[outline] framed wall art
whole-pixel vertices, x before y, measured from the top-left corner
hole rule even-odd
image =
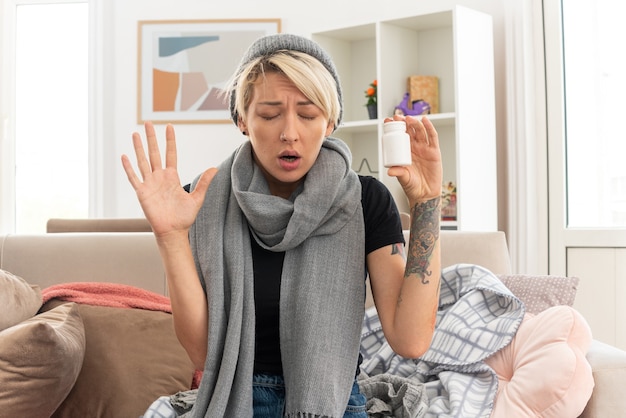
[[[248,19],[246,20],[182,20],[138,21],[138,124],[148,121],[155,123],[226,123],[231,122],[227,99],[223,94],[224,88],[248,47],[259,37],[280,32],[281,19]]]

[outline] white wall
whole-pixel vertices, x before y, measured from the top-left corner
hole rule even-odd
[[[416,0],[397,0],[391,3],[380,0],[338,1],[320,0],[307,4],[286,0],[271,0],[262,2],[247,0],[216,7],[214,2],[150,0],[101,0],[104,14],[103,71],[104,79],[102,133],[104,139],[102,173],[104,177],[102,197],[102,217],[132,217],[142,215],[131,188],[121,167],[120,156],[124,153],[132,155],[131,133],[143,128],[137,124],[137,21],[144,20],[183,19],[276,18],[282,19],[282,31],[309,36],[312,32],[419,13],[436,11],[458,4],[491,14],[494,20],[497,125],[499,173],[499,228],[506,231],[506,171],[504,165],[506,161],[506,120],[504,28],[505,0],[432,0],[428,2]],[[244,138],[233,124],[216,125],[212,124],[188,125],[179,124],[175,127],[177,132],[181,181],[188,182],[205,169],[222,161]],[[163,126],[158,125],[157,130],[163,133]]]

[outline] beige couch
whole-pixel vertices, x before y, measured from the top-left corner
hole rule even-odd
[[[125,233],[107,232],[77,233],[73,232],[35,235],[14,235],[0,236],[0,269],[11,272],[44,289],[52,285],[70,282],[107,282],[131,285],[167,296],[166,281],[153,235],[148,232]],[[626,360],[626,352],[594,340],[587,358],[592,367],[595,383],[593,395],[581,417],[615,417],[626,416]],[[442,257],[444,266],[459,263],[470,263],[482,265],[497,274],[511,274],[511,267],[505,237],[502,232],[470,232],[442,231]],[[113,416],[106,406],[99,405],[97,411],[93,411],[90,416]],[[146,404],[137,405],[137,411],[145,410]],[[129,394],[114,394],[110,398],[123,397]],[[70,411],[56,416],[73,416]],[[106,385],[116,385],[112,380]],[[150,363],[149,368],[158,367]]]

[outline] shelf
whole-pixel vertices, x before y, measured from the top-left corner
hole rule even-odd
[[[497,190],[494,71],[493,50],[493,22],[490,15],[461,6],[452,6],[435,12],[419,13],[393,19],[386,19],[351,27],[342,27],[316,32],[311,35],[333,58],[342,83],[344,118],[335,135],[344,140],[351,150],[353,169],[360,174],[374,175],[385,184],[393,196],[400,211],[408,212],[408,202],[397,180],[389,176],[382,164],[381,136],[384,118],[392,116],[394,109],[408,90],[409,77],[415,75],[437,76],[439,113],[427,115],[437,130],[442,158],[444,180],[457,184],[457,222],[442,222],[443,229],[489,231],[497,229]],[[364,91],[374,79],[378,81],[377,100],[379,119],[367,120]],[[417,4],[413,10],[424,9]]]
[[[379,123],[383,123],[383,119],[375,119],[371,120],[364,120],[344,122],[340,125],[337,131],[341,133],[353,133],[373,132],[377,130]],[[434,125],[437,128],[448,126],[454,126],[456,114],[451,112],[449,113],[442,113],[425,115]]]
[[[440,229],[445,230],[457,230],[458,228],[458,222],[456,221],[441,221],[440,225]]]
[[[347,133],[345,132],[355,133],[375,131],[378,126],[378,119],[373,119],[375,120],[371,120],[355,121],[345,122],[340,125],[337,130],[338,132]]]
[[[426,115],[436,128],[444,126],[454,126],[456,121],[456,113],[452,112],[448,112],[446,113],[442,113]]]

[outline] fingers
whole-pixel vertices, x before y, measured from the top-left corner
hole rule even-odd
[[[432,195],[434,190],[441,185],[441,159],[438,136],[437,132],[432,122],[425,116],[418,117],[394,115],[393,120],[404,120],[407,125],[406,131],[411,137],[412,166],[403,167],[392,167],[388,169],[387,174],[397,179],[410,200],[419,200]]]
[[[395,121],[405,121],[407,126],[407,133],[419,143],[424,143],[429,146],[439,147],[439,145],[437,132],[433,124],[427,116],[422,116],[421,119],[415,116],[393,115],[393,117],[388,117],[384,119],[384,122]]]
[[[170,123],[166,127],[166,167],[177,168],[177,152],[175,136],[174,128]]]
[[[204,197],[212,180],[218,171],[217,168],[210,168],[202,173],[196,184],[196,186],[191,193],[193,195],[198,194],[198,199],[204,200]]]
[[[137,132],[132,133],[132,139],[139,172],[144,179],[151,173],[162,168],[162,161],[157,138],[153,124],[147,121],[144,126],[148,150],[147,157],[144,147],[141,135]],[[174,128],[170,123],[166,127],[166,153],[165,157],[166,167],[177,168],[177,152]],[[133,174],[137,177],[133,169]]]
[[[145,129],[146,137],[148,148],[148,154],[152,170],[160,169],[162,166],[161,156],[156,135],[153,124],[150,122],[145,122]]]
[[[425,116],[424,116],[421,121],[423,126],[424,126],[427,136],[429,145],[437,147],[439,146],[438,135],[438,134],[432,122]]]
[[[395,177],[399,180],[401,184],[405,184],[409,182],[411,178],[411,172],[407,166],[393,166],[388,168],[387,173],[390,177]]]
[[[144,178],[151,173],[151,166],[146,157],[143,145],[142,139],[139,133],[136,132],[132,134],[132,140],[136,158],[138,168],[142,178]]]
[[[439,147],[437,131],[431,121],[425,116],[420,119],[416,117],[407,116],[405,120],[407,125],[407,133],[415,140],[419,143],[423,143],[429,146]]]
[[[131,185],[135,190],[138,188],[141,183],[141,181],[136,174],[133,168],[129,158],[127,155],[122,155],[121,159],[124,170]]]

